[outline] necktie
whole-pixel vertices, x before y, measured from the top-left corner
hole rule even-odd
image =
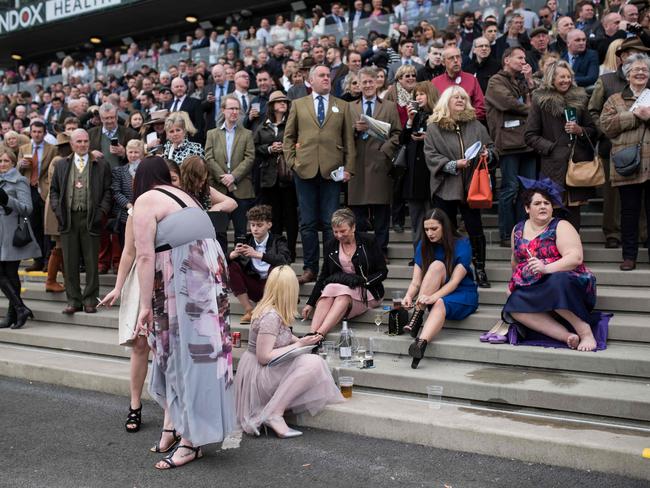
[[[241,95],[241,97],[243,113],[247,113],[248,104],[247,103],[246,97],[245,95]]]
[[[78,168],[80,173],[84,171],[85,167],[85,162],[83,157],[79,156],[78,157]]]
[[[176,112],[178,108],[179,103],[179,99],[176,98],[172,107],[171,113],[172,112]]]
[[[317,95],[318,103],[318,111],[317,113],[319,125],[323,125],[325,118],[325,117],[324,97],[320,95],[318,97]]]
[[[39,177],[39,162],[38,151],[39,147],[38,145],[34,145],[32,160],[32,169],[30,179],[30,186],[37,186]]]
[[[367,116],[371,117],[372,115],[372,101],[366,101],[367,109],[366,107],[366,112],[365,112]]]

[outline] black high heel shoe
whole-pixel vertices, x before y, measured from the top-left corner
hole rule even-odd
[[[133,409],[129,407],[129,413],[126,420],[125,424],[125,428],[127,432],[134,433],[139,431],[141,426],[142,421],[141,417],[142,405],[137,409]]]
[[[415,338],[418,334],[423,324],[424,309],[420,309],[416,308],[411,317],[408,323],[403,329],[406,332],[410,332],[411,336]]]
[[[416,339],[409,348],[409,354],[413,359],[411,365],[412,369],[417,369],[420,361],[424,356],[425,351],[428,344],[427,340],[421,339]]]

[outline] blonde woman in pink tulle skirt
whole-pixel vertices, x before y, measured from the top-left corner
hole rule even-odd
[[[269,367],[269,362],[294,349],[317,344],[323,338],[317,334],[299,338],[293,335],[289,327],[296,317],[299,287],[296,275],[289,266],[281,266],[273,269],[268,277],[263,297],[253,311],[247,349],[240,360],[235,380],[236,409],[238,422],[247,434],[259,435],[261,426],[269,427],[280,438],[296,437],[303,433],[288,427],[283,417],[286,411],[297,413],[307,411],[314,416],[328,404],[342,402],[343,398],[338,390],[325,361],[317,355],[305,353]]]

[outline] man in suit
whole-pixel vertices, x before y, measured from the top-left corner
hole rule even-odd
[[[348,15],[348,22],[353,22],[353,27],[355,30],[359,26],[359,22],[363,19],[369,18],[370,13],[364,10],[364,4],[363,0],[355,0],[353,9]]]
[[[63,99],[58,96],[52,97],[52,101],[48,110],[47,108],[44,114],[44,119],[46,123],[46,127],[49,133],[53,134],[62,127],[60,126],[66,118],[72,114],[63,108]]]
[[[332,96],[331,89],[330,69],[325,66],[315,66],[310,70],[309,81],[312,88],[311,95],[299,99],[293,102],[286,124],[283,148],[287,165],[294,173],[294,177],[300,209],[300,227],[304,252],[304,271],[299,280],[301,284],[315,280],[319,267],[319,254],[318,227],[322,228],[324,243],[332,236],[330,221],[332,213],[338,208],[342,181],[347,183],[354,173],[355,163],[355,149],[353,123],[349,104]],[[342,175],[336,174],[337,181],[332,179],[332,172],[343,166]]]
[[[206,131],[216,127],[216,121],[221,115],[221,99],[228,94],[233,92],[235,88],[234,84],[226,79],[224,66],[220,64],[213,65],[211,73],[213,82],[207,86],[207,98],[202,104],[203,111],[206,119]]]
[[[266,120],[267,114],[267,106],[273,85],[273,81],[270,72],[265,69],[261,69],[256,76],[256,82],[259,92],[251,101],[252,104],[259,104],[259,109],[251,107],[245,119],[245,126],[254,133],[258,126]]]
[[[49,240],[44,237],[44,215],[45,205],[44,198],[49,192],[48,170],[52,160],[57,154],[56,147],[45,142],[46,128],[45,124],[37,119],[30,126],[31,141],[24,145],[20,146],[18,155],[19,171],[29,180],[33,210],[30,216],[30,223],[43,258],[34,259],[34,263],[25,270],[28,271],[44,271],[44,260],[49,249]]]
[[[415,45],[412,39],[408,38],[405,38],[400,41],[400,50],[401,58],[389,65],[388,79],[389,83],[393,83],[395,79],[395,74],[400,67],[405,64],[412,65],[416,68],[416,71],[422,67],[421,63],[415,61],[413,57],[415,50]]]
[[[357,220],[357,230],[364,232],[370,230],[369,220],[372,220],[376,239],[382,250],[387,262],[389,231],[391,212],[390,206],[393,189],[393,180],[389,175],[393,155],[398,144],[402,126],[395,102],[381,100],[377,95],[377,73],[374,67],[364,67],[359,72],[359,82],[362,92],[362,98],[351,104],[352,121],[354,121],[356,144],[356,176],[348,183],[348,203],[354,212]],[[391,125],[389,136],[385,142],[367,134],[368,124],[360,118],[363,114]]]
[[[170,110],[170,113],[181,111],[187,112],[193,125],[197,130],[196,134],[190,138],[194,142],[203,142],[204,138],[204,128],[203,111],[201,106],[201,102],[197,99],[187,96],[187,85],[182,78],[177,77],[172,80],[171,89],[174,97],[167,107],[163,107]]]
[[[525,51],[530,49],[530,43],[524,25],[524,16],[520,13],[514,13],[511,17],[508,23],[508,28],[505,34],[497,39],[493,47],[496,59],[500,64],[505,51],[510,47],[522,47]]]
[[[205,150],[205,156],[210,175],[210,185],[219,191],[235,199],[238,205],[236,209],[230,214],[235,232],[235,238],[246,235],[246,213],[254,204],[255,196],[251,174],[255,158],[255,150],[252,132],[240,124],[241,102],[234,94],[223,96],[221,108],[224,115],[224,121],[217,127],[208,131]]]
[[[599,68],[598,55],[595,50],[587,49],[587,36],[582,30],[574,29],[567,34],[567,52],[561,57],[565,60],[568,61],[574,71],[576,84],[581,87],[588,87],[594,85],[598,78],[599,74]]]
[[[110,212],[112,202],[110,165],[100,159],[95,159],[89,152],[89,134],[83,129],[77,129],[72,132],[70,139],[72,154],[56,164],[50,187],[50,204],[57,218],[61,235],[65,271],[65,286],[68,304],[63,313],[71,315],[82,310],[88,313],[96,313],[96,303],[99,291],[98,262],[99,240],[103,220]],[[86,272],[86,285],[82,294],[80,286],[79,262],[79,255],[83,255]]]
[[[102,159],[109,167],[109,171],[127,163],[125,148],[129,140],[140,138],[138,133],[130,128],[118,125],[116,107],[110,103],[104,103],[99,110],[99,114],[102,125],[88,130],[89,144],[89,149],[94,159]],[[107,220],[102,225],[102,232],[100,242],[99,265],[99,272],[104,275],[112,268],[117,271],[121,254],[118,236],[110,233],[106,228]]]
[[[332,80],[332,86],[335,87],[335,96],[340,97],[342,93],[338,88],[342,81],[349,72],[348,66],[342,62],[342,56],[341,49],[337,46],[333,46],[328,48],[326,56],[327,64],[330,68]]]

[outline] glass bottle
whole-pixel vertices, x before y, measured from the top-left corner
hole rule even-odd
[[[339,356],[342,361],[348,361],[352,359],[353,349],[353,335],[351,330],[349,330],[347,320],[343,320],[342,325],[342,329],[340,334],[339,349]]]

